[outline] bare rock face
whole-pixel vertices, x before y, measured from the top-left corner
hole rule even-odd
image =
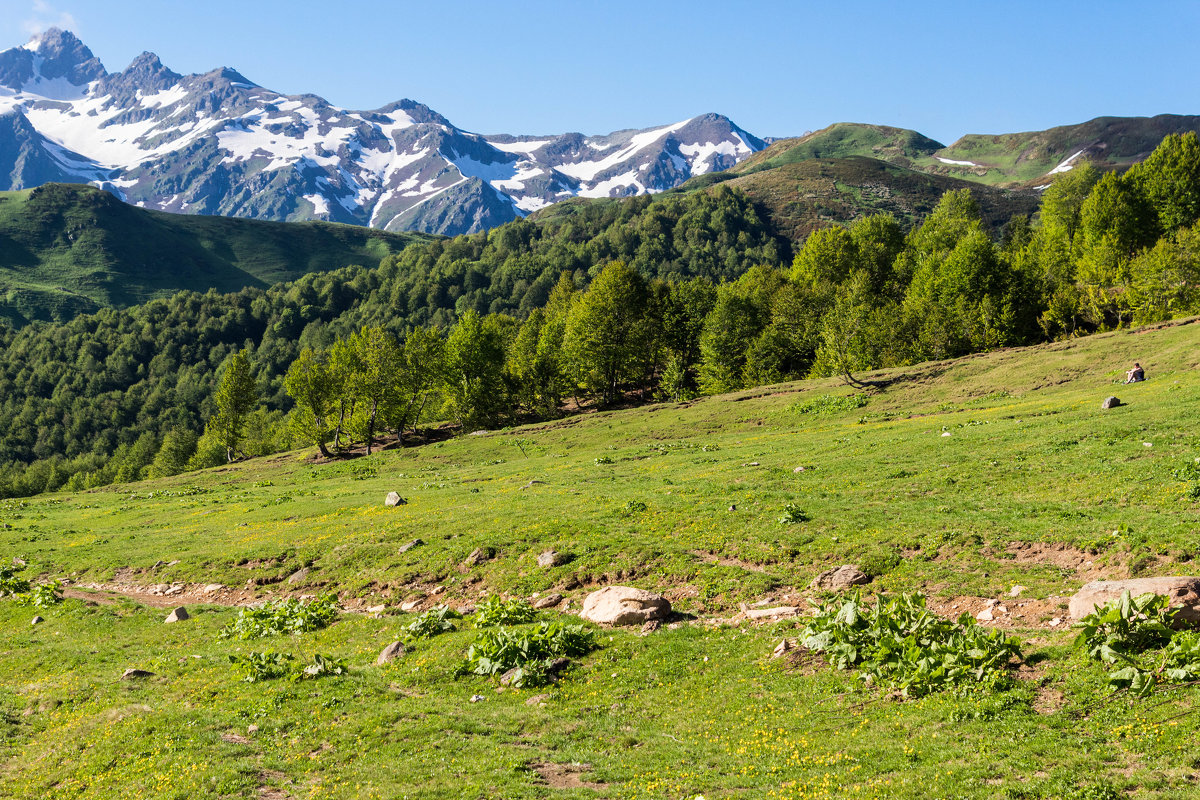
[[[164,623],[170,623],[184,621],[190,617],[185,607],[176,607],[166,618]]]
[[[1115,408],[1121,406],[1121,402],[1116,396],[1110,396],[1103,401],[1101,407],[1104,410]]]
[[[841,591],[855,586],[869,583],[871,578],[853,565],[844,565],[824,571],[812,581],[812,588],[830,591]]]
[[[385,499],[385,507],[394,507],[407,504],[407,500],[401,496],[396,492],[393,491],[388,493]]]
[[[1069,600],[1069,614],[1074,619],[1079,619],[1089,614],[1097,607],[1119,598],[1126,590],[1133,596],[1149,593],[1165,595],[1169,598],[1171,607],[1179,610],[1177,621],[1191,625],[1200,624],[1200,576],[1167,576],[1116,581],[1094,581],[1086,584]]]
[[[662,596],[643,590],[631,587],[609,586],[592,593],[585,598],[580,616],[584,619],[600,624],[624,626],[642,625],[649,621],[662,619],[669,615],[671,609],[669,601]]]

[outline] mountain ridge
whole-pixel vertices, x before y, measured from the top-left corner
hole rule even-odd
[[[131,203],[158,210],[294,221],[317,219],[395,230],[406,229],[452,234],[484,230],[569,196],[614,197],[667,190],[696,175],[725,169],[766,145],[722,115],[710,113],[656,128],[619,130],[601,137],[570,133],[539,137],[509,134],[483,135],[460,129],[428,106],[404,98],[374,110],[354,111],[340,108],[311,93],[286,96],[260,86],[228,66],[186,77],[169,70],[154,53],[143,52],[122,72],[110,74],[80,40],[68,32],[54,29],[28,45],[0,52],[0,116],[18,118],[0,130],[0,168],[0,189],[23,189],[47,179],[86,182],[106,188]],[[20,138],[8,128],[35,131]]]

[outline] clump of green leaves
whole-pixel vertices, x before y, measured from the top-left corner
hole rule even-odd
[[[784,507],[783,513],[778,520],[780,524],[784,525],[797,524],[809,521],[810,517],[803,510],[798,504],[790,503]]]
[[[594,463],[597,465],[605,465],[613,463],[613,459],[605,454],[594,459]]]
[[[0,566],[0,598],[8,596],[15,596],[23,594],[29,591],[30,587],[29,582],[21,578],[17,574],[17,567],[7,566]]]
[[[806,649],[821,653],[838,669],[857,669],[865,682],[894,690],[906,697],[918,697],[944,689],[969,686],[991,689],[1005,688],[1011,681],[1008,662],[1021,656],[1018,642],[998,630],[982,628],[966,613],[954,621],[946,620],[926,608],[924,596],[909,594],[897,596],[879,595],[874,605],[868,606],[857,592],[848,598],[833,600],[818,606],[815,615],[801,634],[800,642]]]
[[[462,672],[495,677],[516,669],[510,683],[517,687],[533,687],[545,685],[553,679],[552,666],[556,659],[583,656],[596,648],[595,632],[581,625],[568,625],[561,622],[544,622],[535,627],[517,630],[501,627],[484,629],[470,646]]]
[[[849,396],[827,395],[819,396],[807,401],[795,404],[791,407],[792,411],[798,414],[807,414],[815,416],[829,416],[864,407],[869,402],[866,394],[854,394]]]
[[[431,638],[442,633],[453,631],[457,629],[454,620],[461,619],[461,614],[444,605],[442,605],[421,613],[404,628],[406,637],[410,639]]]
[[[18,602],[44,609],[61,603],[63,599],[60,582],[56,580],[49,583],[35,585],[24,594],[17,596]]]
[[[1125,689],[1140,697],[1149,696],[1162,682],[1183,682],[1200,678],[1200,632],[1177,632],[1173,628],[1177,612],[1169,607],[1169,597],[1147,593],[1133,598],[1127,590],[1119,598],[1099,607],[1080,621],[1077,642],[1085,647],[1089,657],[1115,667],[1109,674],[1109,684],[1114,690]]]
[[[244,675],[243,680],[250,683],[284,678],[294,681],[317,678],[330,675],[344,675],[349,671],[345,661],[315,653],[311,662],[305,664],[298,662],[291,653],[259,652],[252,651],[243,657],[231,653],[228,657],[230,663]]]
[[[336,619],[339,610],[336,596],[330,592],[308,600],[291,598],[275,602],[268,602],[261,606],[242,608],[236,619],[222,630],[221,637],[248,640],[276,634],[291,633],[296,634],[308,632],[326,627]]]
[[[513,625],[526,623],[534,621],[537,616],[536,610],[525,600],[518,598],[505,600],[498,596],[492,596],[479,605],[474,618],[475,625],[480,628],[504,625]]]

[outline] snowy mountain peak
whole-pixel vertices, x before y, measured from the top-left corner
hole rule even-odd
[[[572,196],[609,197],[665,191],[695,175],[727,168],[766,145],[719,114],[706,114],[666,126],[590,136],[574,133],[546,136],[481,135],[461,130],[427,105],[403,99],[373,111],[346,111],[312,94],[286,96],[257,85],[228,66],[184,77],[168,69],[154,53],[142,53],[123,72],[110,74],[74,34],[52,28],[31,44],[0,53],[0,121],[0,163],[0,189],[21,188],[52,180],[93,182],[138,205],[167,211],[289,220],[321,219],[398,230],[417,230],[452,234],[485,229]]]

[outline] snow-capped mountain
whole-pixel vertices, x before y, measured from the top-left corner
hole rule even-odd
[[[286,96],[261,87],[228,67],[189,77],[173,73],[152,53],[143,53],[123,72],[111,74],[73,34],[54,28],[24,46],[0,52],[0,189],[24,188],[52,181],[93,182],[140,206],[174,212],[238,216],[287,221],[321,219],[383,228],[453,234],[486,229],[565,198],[622,196],[667,190],[695,175],[726,169],[766,145],[719,114],[709,114],[657,128],[591,136],[574,133],[542,137],[475,134],[456,128],[444,117],[420,103],[405,99],[373,111],[349,111],[313,95]]]

